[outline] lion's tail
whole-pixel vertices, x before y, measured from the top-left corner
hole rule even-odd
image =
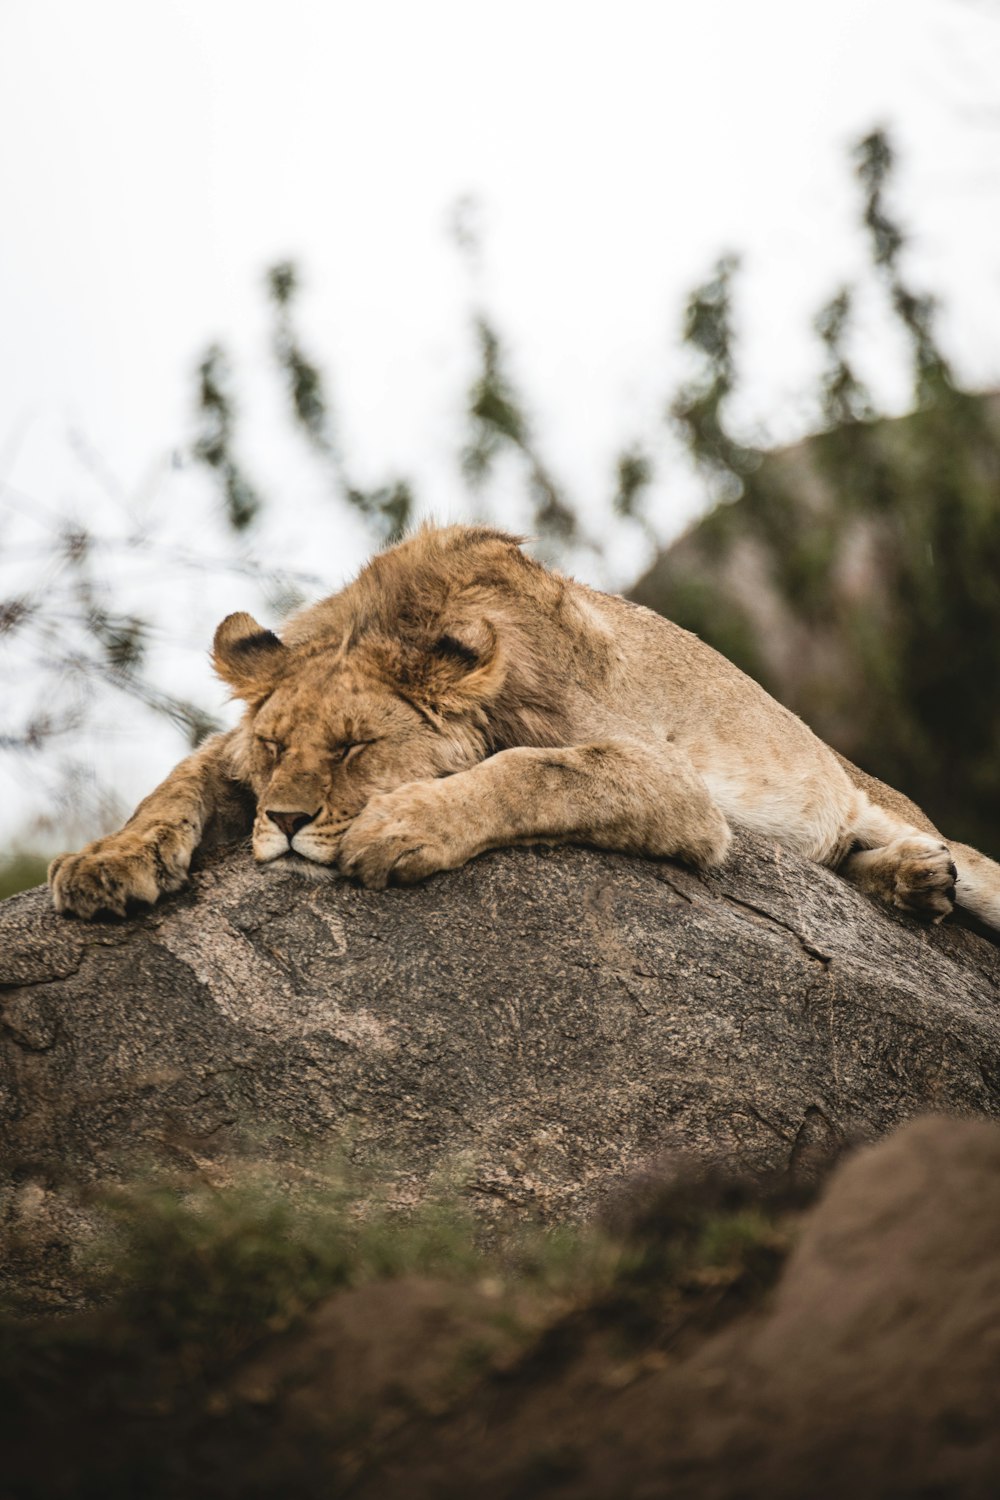
[[[948,845],[958,872],[956,887],[956,903],[993,928],[1000,930],[1000,865],[974,848],[949,840]]]

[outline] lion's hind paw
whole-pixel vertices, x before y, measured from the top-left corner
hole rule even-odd
[[[916,835],[898,839],[883,852],[893,856],[895,862],[893,904],[901,909],[937,922],[948,916],[954,908],[957,871],[948,846],[932,836]]]
[[[939,837],[914,831],[903,835],[879,847],[853,852],[840,867],[841,873],[868,894],[895,908],[935,923],[940,922],[953,911],[957,872],[948,847]]]

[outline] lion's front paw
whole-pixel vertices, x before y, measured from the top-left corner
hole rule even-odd
[[[453,810],[448,808],[442,782],[414,782],[373,798],[345,833],[339,856],[340,871],[372,889],[384,889],[388,883],[413,884],[436,872],[463,864],[473,851],[468,843],[457,835]]]
[[[94,841],[78,853],[60,855],[50,864],[48,878],[56,911],[91,919],[103,912],[125,917],[130,902],[154,903],[161,894],[179,889],[186,881],[190,853],[169,829],[147,837],[125,832]]]
[[[901,909],[938,922],[951,913],[954,903],[957,872],[947,845],[932,836],[916,835],[897,840],[889,846],[896,861],[893,903]]]

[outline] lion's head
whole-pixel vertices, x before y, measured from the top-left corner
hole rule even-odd
[[[240,769],[258,798],[252,839],[255,858],[265,864],[293,852],[322,866],[335,863],[344,831],[373,795],[412,781],[452,774],[478,762],[489,749],[488,709],[505,681],[504,655],[495,629],[487,619],[464,619],[450,631],[435,632],[432,639],[405,641],[376,631],[355,644],[325,637],[286,644],[247,614],[229,615],[216,632],[213,660],[218,673],[248,705],[241,733]]]

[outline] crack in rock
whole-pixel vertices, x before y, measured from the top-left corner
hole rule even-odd
[[[792,936],[807,956],[822,965],[824,969],[829,969],[834,960],[832,955],[822,952],[791,924],[760,907],[746,900],[724,892],[720,895],[726,904],[745,911],[769,924],[777,927]]]

